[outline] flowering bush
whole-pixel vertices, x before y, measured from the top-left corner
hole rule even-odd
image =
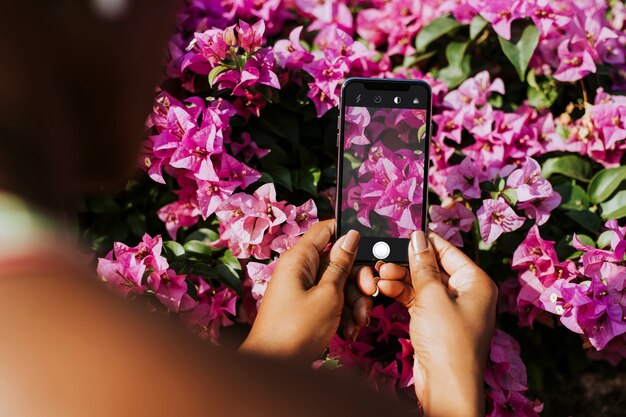
[[[489,416],[538,415],[543,405],[524,396],[529,388],[539,392],[553,370],[568,375],[558,364],[588,363],[580,353],[618,365],[626,353],[626,228],[618,224],[626,214],[626,168],[621,165],[626,147],[626,99],[618,94],[626,90],[626,7],[619,1],[421,0],[308,0],[232,1],[186,0],[179,14],[177,29],[170,42],[168,64],[147,123],[148,135],[140,164],[148,174],[115,197],[87,200],[81,218],[84,236],[100,256],[97,273],[106,283],[126,296],[141,296],[181,318],[200,334],[216,342],[221,328],[252,323],[278,256],[287,249],[319,218],[332,216],[335,200],[336,122],[340,83],[348,76],[415,78],[427,80],[433,88],[434,122],[431,155],[429,227],[469,253],[501,286],[499,326],[517,337],[498,330],[494,336],[486,378]],[[399,304],[377,299],[371,322],[353,342],[336,335],[319,366],[352,369],[379,388],[403,397],[412,395],[412,357],[407,313]],[[383,201],[403,191],[390,187],[372,191],[373,201],[357,182],[380,171],[373,160],[359,169],[345,204],[355,209],[360,222],[367,221],[369,212],[410,222],[412,213],[390,213]],[[419,129],[415,121],[367,113],[350,115],[355,147],[374,139],[374,130],[393,122]],[[393,158],[380,150],[389,170],[397,169]],[[421,173],[409,171],[419,185]],[[531,379],[519,355],[526,357]]]

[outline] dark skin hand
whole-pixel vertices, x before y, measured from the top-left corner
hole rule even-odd
[[[377,291],[402,303],[408,308],[410,315],[410,334],[415,353],[415,390],[427,416],[477,416],[484,415],[483,375],[495,322],[497,287],[485,272],[476,265],[459,249],[434,233],[429,233],[427,239],[422,231],[413,232],[409,249],[409,269],[396,264],[379,262],[376,266],[380,277],[375,277],[373,270],[369,268],[358,275],[358,286],[364,294],[373,294]]]
[[[296,357],[309,362],[319,357],[323,353],[343,320],[345,332],[351,337],[356,337],[359,328],[365,325],[369,319],[372,303],[371,297],[366,296],[357,289],[354,280],[346,282],[352,268],[360,237],[358,232],[350,231],[335,242],[331,249],[327,249],[335,234],[335,220],[317,222],[298,242],[295,246],[281,256],[265,294],[254,325],[248,337],[241,348],[242,352],[289,358]]]

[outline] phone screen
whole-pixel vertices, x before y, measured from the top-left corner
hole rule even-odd
[[[407,261],[407,244],[411,233],[416,230],[423,230],[426,219],[426,195],[428,171],[427,165],[430,134],[430,88],[425,82],[410,80],[388,80],[352,79],[345,82],[342,92],[341,125],[340,129],[337,218],[339,236],[351,229],[359,231],[362,237],[356,260],[362,262],[385,260],[403,263]]]

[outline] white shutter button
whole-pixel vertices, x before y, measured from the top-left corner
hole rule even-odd
[[[380,241],[373,245],[372,251],[374,256],[378,259],[384,259],[388,257],[390,253],[390,248],[389,246],[386,242]]]

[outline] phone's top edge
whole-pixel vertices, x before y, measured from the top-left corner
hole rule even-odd
[[[377,83],[382,82],[399,83],[420,84],[424,86],[431,92],[432,90],[430,85],[427,81],[419,79],[412,79],[390,78],[370,78],[356,77],[352,77],[345,80],[342,85],[342,90],[346,88],[349,84],[356,83]]]

